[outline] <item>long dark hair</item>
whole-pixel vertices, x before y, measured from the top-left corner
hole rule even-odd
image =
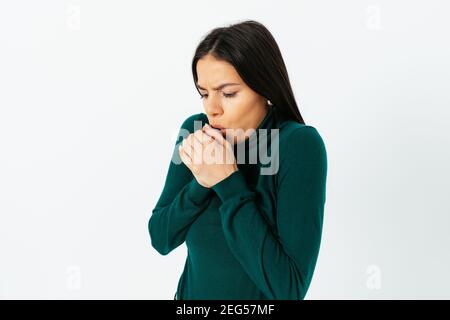
[[[197,87],[198,77],[196,67],[198,60],[208,54],[212,55],[216,58],[227,62],[234,66],[237,72],[243,80],[251,89],[271,102],[277,123],[288,120],[293,120],[300,123],[305,124],[298,108],[290,83],[286,67],[280,50],[273,36],[265,26],[255,20],[247,20],[224,27],[218,27],[209,32],[201,41],[197,47],[192,62],[192,72],[196,89],[201,94]]]

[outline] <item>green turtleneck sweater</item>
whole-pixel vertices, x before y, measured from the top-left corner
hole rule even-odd
[[[238,170],[210,188],[200,185],[187,167],[181,162],[178,152],[178,145],[184,138],[182,132],[194,132],[194,121],[201,121],[201,126],[208,122],[207,116],[201,113],[190,116],[184,122],[175,146],[162,193],[152,212],[148,225],[152,246],[164,256],[185,242],[187,247],[187,256],[176,292],[176,299],[241,299],[248,300],[281,299],[304,299],[312,278],[318,256],[321,239],[326,192],[327,156],[323,140],[314,127],[289,120],[281,122],[276,121],[273,109],[269,110],[255,132],[257,139],[248,139],[234,147],[235,153],[244,145],[245,163],[238,162]],[[266,137],[266,157],[260,156],[262,131],[267,132]],[[249,154],[256,150],[257,161],[249,161]],[[279,133],[272,136],[271,132]]]

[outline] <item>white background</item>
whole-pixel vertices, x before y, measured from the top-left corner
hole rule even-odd
[[[184,244],[165,257],[160,255],[150,246],[147,223],[162,189],[179,125],[191,114],[203,112],[201,101],[194,87],[190,66],[193,53],[202,36],[213,28],[248,19],[259,20],[272,32],[282,51],[300,110],[306,122],[316,127],[324,140],[328,154],[327,198],[321,251],[307,299],[383,299],[450,298],[450,203],[450,169],[450,55],[448,1],[259,1],[16,1],[2,0],[0,8],[0,299],[172,299],[184,264],[186,249]]]

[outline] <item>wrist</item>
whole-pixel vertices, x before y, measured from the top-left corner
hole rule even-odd
[[[222,179],[226,179],[227,178],[235,172],[239,170],[238,169],[237,166],[233,166],[231,169],[227,170],[224,178]]]
[[[201,179],[198,178],[198,177],[194,175],[194,178],[199,185],[204,188],[211,188],[211,185],[207,183]]]

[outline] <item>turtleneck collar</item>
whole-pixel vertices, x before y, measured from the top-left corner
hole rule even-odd
[[[267,139],[267,147],[271,146],[270,145],[270,129],[275,128],[275,121],[273,107],[269,107],[264,118],[260,122],[254,133],[253,133],[246,139],[237,144],[233,145],[234,152],[237,162],[238,160],[238,149],[244,149],[245,153],[245,164],[249,164],[249,156],[250,152],[256,152],[257,156],[257,162],[259,162],[259,155],[260,135],[260,129],[266,129],[267,131],[266,135]],[[238,165],[242,165],[239,162]]]

